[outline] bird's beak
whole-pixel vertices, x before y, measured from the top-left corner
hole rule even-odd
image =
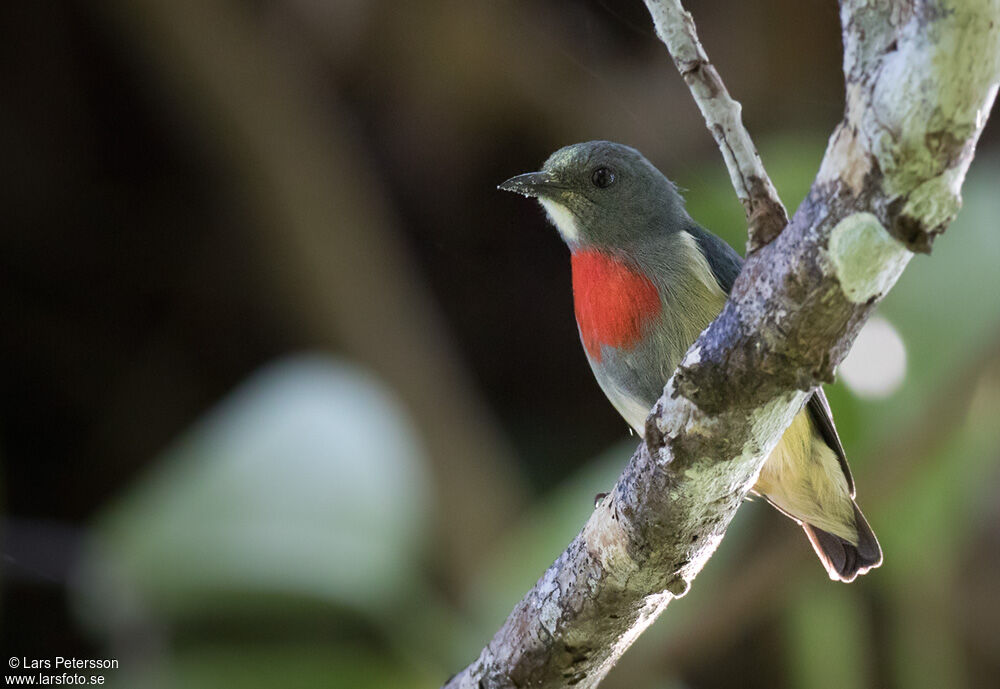
[[[556,176],[549,172],[532,172],[513,177],[498,185],[498,189],[517,193],[527,197],[533,197],[537,198],[551,196],[553,191],[563,188]]]

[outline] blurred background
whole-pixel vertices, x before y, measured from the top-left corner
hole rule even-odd
[[[435,687],[473,659],[517,601],[585,522],[595,493],[609,488],[636,444],[593,380],[575,333],[566,250],[535,204],[494,188],[512,174],[533,170],[559,146],[599,137],[634,144],[685,190],[691,214],[742,251],[746,228],[718,152],[639,1],[112,0],[101,3],[38,1],[0,4],[0,202],[5,210],[0,237],[0,466],[2,470],[2,650],[8,656],[117,658],[121,668],[105,673],[114,687]],[[928,257],[916,258],[863,334],[829,394],[865,509],[886,553],[885,566],[848,587],[828,581],[800,530],[761,502],[746,505],[696,584],[626,655],[604,684],[609,688],[756,687],[987,687],[1000,673],[1000,282],[1000,122],[989,124],[966,182],[964,211]],[[736,98],[788,208],[802,200],[843,108],[838,10],[833,0],[690,1],[705,47]]]

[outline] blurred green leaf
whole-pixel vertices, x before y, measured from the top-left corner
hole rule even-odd
[[[949,434],[940,450],[900,487],[894,498],[878,508],[885,523],[882,529],[884,550],[898,553],[898,560],[887,559],[883,571],[891,577],[946,579],[954,574],[949,568],[958,560],[957,555],[968,547],[971,536],[971,524],[982,517],[979,513],[991,501],[980,499],[994,489],[990,478],[995,475],[1000,454],[1000,430],[995,422],[1000,415],[1000,393],[994,380],[987,378],[979,383],[972,406],[963,424]],[[903,563],[925,562],[928,566],[916,571]]]
[[[273,364],[245,383],[154,463],[155,469],[97,519],[94,539],[82,571],[82,608],[89,621],[101,627],[114,620],[100,619],[117,606],[125,617],[131,605],[157,617],[195,615],[229,604],[241,611],[251,608],[255,595],[318,599],[363,611],[386,611],[410,587],[425,539],[430,501],[420,444],[398,403],[378,382],[356,367],[316,356],[305,356]]]
[[[785,617],[785,638],[791,686],[806,689],[842,689],[846,687],[858,687],[873,686],[872,669],[874,660],[871,656],[872,640],[858,586],[846,586],[833,584],[823,576],[805,578],[797,593],[790,598]]]

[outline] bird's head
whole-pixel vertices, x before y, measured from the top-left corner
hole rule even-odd
[[[658,236],[681,229],[689,219],[683,206],[683,201],[673,184],[634,148],[606,141],[592,141],[568,146],[553,153],[544,164],[541,171],[518,175],[502,183],[498,188],[538,199],[570,249],[585,248],[626,249]]]

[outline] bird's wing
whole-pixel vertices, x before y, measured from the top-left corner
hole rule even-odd
[[[849,492],[851,497],[855,497],[855,487],[853,477],[847,461],[846,454],[834,424],[831,409],[822,388],[817,387],[806,404],[810,418],[826,443],[837,455],[840,465],[848,484]]]
[[[694,223],[687,230],[695,239],[721,288],[728,295],[742,266],[742,257],[725,241]],[[848,484],[851,497],[855,496],[855,488],[852,474],[848,465],[845,451],[835,427],[831,410],[822,388],[816,388],[807,403],[807,407],[810,418],[826,443],[836,454]]]
[[[736,251],[725,241],[694,223],[686,229],[694,238],[699,248],[706,259],[717,281],[724,292],[728,295],[732,288],[734,282],[742,267],[742,259]]]

